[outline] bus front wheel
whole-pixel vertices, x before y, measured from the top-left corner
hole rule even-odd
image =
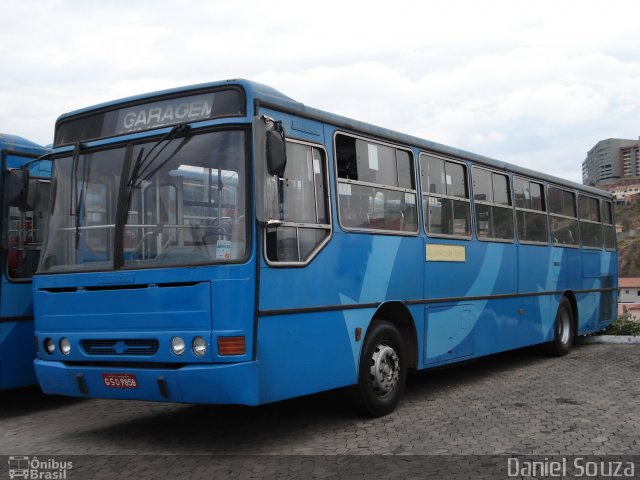
[[[395,409],[399,402],[405,386],[407,372],[405,350],[403,339],[398,329],[391,323],[387,321],[376,321],[367,333],[360,358],[359,373],[359,381],[357,386],[359,401],[365,412],[375,417],[387,415]]]
[[[563,297],[559,304],[555,320],[554,329],[554,339],[549,346],[551,353],[557,356],[562,356],[567,354],[570,350],[573,344],[574,332],[574,318],[572,306],[567,298]]]

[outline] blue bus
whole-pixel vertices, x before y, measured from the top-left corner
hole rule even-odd
[[[558,356],[568,353],[574,337],[602,329],[613,321],[616,301],[617,259],[611,197],[608,193],[513,165],[307,107],[269,87],[244,80],[229,80],[126,98],[63,115],[57,120],[53,153],[52,205],[43,252],[34,282],[38,352],[35,369],[43,392],[73,396],[197,403],[256,405],[350,385],[365,411],[374,416],[390,413],[399,402],[408,370],[420,370],[531,345],[544,344]]]
[[[46,154],[48,150],[28,140],[14,135],[0,134],[0,150],[2,165],[2,243],[0,291],[0,390],[15,388],[37,384],[33,363],[35,356],[31,277],[36,270],[43,238],[49,192],[50,163],[46,161],[36,161],[38,157]],[[25,189],[25,182],[32,184],[30,189]],[[29,198],[23,197],[29,190]]]

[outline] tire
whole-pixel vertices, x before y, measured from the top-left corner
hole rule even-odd
[[[399,403],[405,386],[407,373],[405,349],[402,337],[398,329],[391,323],[387,321],[376,321],[367,333],[361,354],[359,368],[359,379],[357,387],[357,400],[364,412],[374,417],[384,416],[392,412]]]
[[[571,349],[573,344],[574,334],[574,319],[573,310],[571,304],[567,298],[563,297],[559,304],[554,324],[554,339],[549,345],[549,349],[550,353],[556,356],[565,356]]]

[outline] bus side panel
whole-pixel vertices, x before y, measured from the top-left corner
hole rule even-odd
[[[353,334],[349,330],[348,323],[353,322],[366,325],[373,314],[373,309],[349,312],[350,321],[346,320],[344,313],[339,311],[260,317],[258,325],[258,355],[260,367],[260,401],[265,403],[350,385],[357,382],[357,360],[351,345]]]
[[[432,307],[427,308],[425,314],[425,321],[424,334],[425,338],[424,361],[425,365],[434,365],[465,358],[474,354],[475,345],[472,325],[477,324],[477,317],[474,305],[467,304]]]
[[[32,302],[32,282],[10,282],[2,273],[2,285],[0,289],[0,389],[15,388],[35,384],[36,380],[33,362],[36,356],[34,342],[34,328]]]
[[[33,317],[32,296],[32,282],[10,282],[3,273],[2,278],[2,286],[0,292],[0,317],[4,318],[11,317]]]
[[[546,321],[542,328],[545,330],[544,341],[549,341],[553,340],[555,319],[560,301],[563,295],[557,292],[573,291],[574,292],[582,287],[582,275],[581,252],[579,249],[566,247],[552,247],[550,248],[551,264],[547,277],[547,281],[546,290],[551,293],[547,296],[548,302],[545,310],[542,310],[542,314],[545,315]]]
[[[356,382],[360,352],[365,333],[376,310],[371,304],[420,298],[422,290],[422,263],[415,260],[423,256],[421,238],[334,232],[333,238],[309,264],[303,267],[270,267],[262,265],[260,281],[260,311],[263,315],[258,322],[257,358],[260,363],[261,377],[268,401],[349,385]],[[269,314],[270,310],[290,310],[286,314],[278,315]],[[363,335],[358,342],[355,337],[355,328],[361,328]],[[329,311],[295,312],[300,309],[329,309]],[[273,382],[274,375],[282,381]],[[342,305],[356,308],[341,309]]]
[[[540,311],[530,298],[522,298],[517,297],[476,302],[475,306],[479,316],[476,328],[476,354],[480,356],[536,344],[542,343],[543,339],[541,328],[542,321]]]
[[[562,270],[566,270],[566,276],[567,280],[565,290],[575,291],[580,290],[584,286],[583,277],[582,256],[582,252],[580,249],[572,248],[562,248]]]
[[[601,293],[600,310],[598,321],[594,326],[594,330],[600,330],[609,325],[617,319],[618,286],[618,271],[617,273],[618,263],[617,252],[613,251],[604,251],[601,256],[602,288],[608,288],[612,290]]]
[[[578,293],[577,297],[578,311],[578,333],[581,334],[592,331],[599,322],[599,309],[601,294],[600,292],[588,292],[586,293]],[[581,279],[582,283],[579,290],[592,290],[601,288],[601,250],[589,250],[583,249],[580,257],[582,269],[577,278]]]
[[[552,295],[544,293],[564,290],[568,273],[566,269],[561,268],[563,263],[562,258],[563,249],[554,249],[547,246],[518,244],[519,264],[519,293],[526,294],[541,293],[541,295],[524,296],[520,298],[518,311],[523,310],[521,317],[529,318],[534,324],[536,331],[531,343],[540,343],[552,339],[555,314],[550,314],[551,310],[557,308],[557,304]]]
[[[0,389],[16,388],[29,385],[35,384],[36,380],[33,362],[35,357],[34,334],[34,324],[33,320],[23,320],[21,321],[4,322],[0,321]]]
[[[423,358],[426,366],[433,363],[447,362],[452,359],[489,354],[541,342],[540,315],[536,309],[530,309],[526,316],[518,313],[523,304],[522,299],[506,298],[490,298],[473,301],[473,297],[488,297],[512,294],[518,282],[518,269],[516,245],[509,243],[465,242],[436,239],[427,239],[427,244],[464,245],[464,259],[460,258],[456,261],[427,261],[425,277],[425,298],[432,300],[465,297],[472,297],[470,300],[461,300],[457,305],[433,303],[425,311],[424,347],[425,351]]]
[[[260,310],[286,309],[348,305],[354,305],[375,302],[380,303],[391,300],[420,299],[422,294],[422,261],[415,260],[424,258],[421,238],[407,237],[334,232],[333,238],[309,264],[303,267],[268,267],[263,264],[260,281]]]
[[[517,261],[516,248],[514,244],[471,241],[472,242],[457,243],[465,246],[465,261],[427,261],[425,273],[425,298],[430,299],[457,297],[470,297],[511,294],[517,284]],[[427,244],[451,244],[454,242],[438,239],[427,239]]]
[[[582,251],[582,269],[583,289],[588,290],[600,289],[600,291],[577,294],[578,302],[578,311],[579,319],[578,334],[585,334],[600,330],[612,323],[617,317],[617,288],[617,256],[615,252],[599,251]]]

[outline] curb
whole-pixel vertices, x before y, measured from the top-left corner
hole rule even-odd
[[[640,344],[640,336],[628,336],[606,335],[596,335],[592,336],[575,337],[575,342],[579,344]]]

